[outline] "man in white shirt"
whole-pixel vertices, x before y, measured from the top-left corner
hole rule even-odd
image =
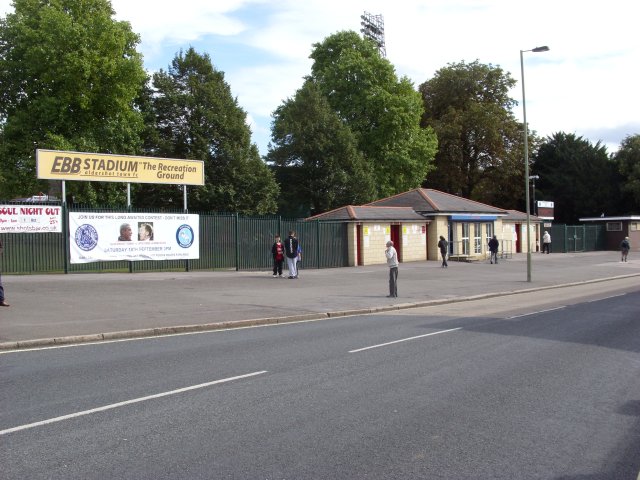
[[[550,254],[551,242],[551,237],[548,231],[544,231],[543,238],[543,244],[542,253],[545,253]]]
[[[387,263],[389,267],[389,293],[388,297],[393,298],[397,297],[397,288],[398,266],[398,259],[397,252],[393,245],[393,241],[387,241],[386,246],[385,255],[387,259]]]

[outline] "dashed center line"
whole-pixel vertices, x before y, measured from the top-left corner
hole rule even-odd
[[[231,377],[182,388],[174,390],[137,398],[125,401],[107,405],[88,410],[78,412],[24,425],[14,427],[0,431],[0,436],[16,432],[50,424],[91,414],[109,410],[124,406],[159,398],[189,391],[208,387],[214,385],[251,377],[267,373],[267,371],[259,371],[243,375]]]
[[[591,300],[586,303],[600,302],[598,301],[607,300],[613,298],[621,297],[626,295],[626,293],[620,293],[622,294],[618,294],[605,297],[599,298],[592,300]]]
[[[356,353],[372,349],[386,346],[399,343],[417,339],[431,336],[449,332],[457,331],[462,329],[462,327],[458,327],[456,328],[439,331],[434,332],[422,335],[410,337],[393,341],[366,347],[349,351],[348,353]]]
[[[513,316],[507,317],[508,320],[522,317],[534,315],[562,309],[566,308],[566,306],[561,306],[557,307],[548,309],[535,311]]]

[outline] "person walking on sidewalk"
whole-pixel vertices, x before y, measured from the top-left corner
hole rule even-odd
[[[284,245],[281,241],[281,238],[279,234],[276,234],[274,243],[271,250],[273,258],[273,276],[274,278],[278,277],[282,278],[282,274],[284,259],[284,255],[285,249]]]
[[[621,253],[621,262],[627,262],[627,259],[630,248],[630,244],[629,237],[625,237],[622,241],[620,245]]]
[[[289,273],[289,279],[298,278],[297,269],[298,245],[299,247],[298,240],[296,237],[295,231],[291,230],[288,237],[285,241],[285,252]]]
[[[490,252],[490,263],[493,264],[493,263],[498,264],[498,256],[499,242],[497,239],[496,235],[493,235],[488,244]]]
[[[5,300],[4,293],[4,289],[2,284],[1,271],[0,273],[0,306],[5,307],[9,307],[10,305]],[[3,253],[3,245],[1,239],[0,242],[0,257]]]
[[[550,254],[551,242],[551,237],[548,231],[544,231],[543,238],[543,244],[542,253],[544,254],[546,250],[546,254]]]
[[[389,293],[388,297],[393,298],[397,297],[397,289],[398,267],[398,259],[397,252],[392,241],[388,241],[386,244],[385,254],[389,268]]]
[[[440,235],[440,239],[437,245],[440,251],[442,258],[442,263],[441,268],[447,268],[448,266],[447,259],[448,243],[444,237]]]

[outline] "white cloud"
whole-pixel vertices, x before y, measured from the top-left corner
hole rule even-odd
[[[366,11],[384,16],[387,56],[400,75],[407,75],[417,86],[432,77],[436,71],[450,63],[479,61],[486,64],[499,65],[519,82],[510,95],[521,103],[519,50],[547,44],[551,51],[543,53],[524,53],[528,119],[531,128],[544,136],[560,131],[575,133],[593,141],[604,140],[611,152],[624,138],[615,139],[615,133],[638,127],[637,66],[640,62],[640,38],[635,29],[640,13],[640,3],[626,0],[584,0],[579,3],[554,0],[539,0],[533,3],[509,0],[405,0],[398,2],[375,0],[279,0],[181,0],[111,0],[119,19],[128,20],[142,38],[141,50],[148,65],[168,66],[178,49],[194,44],[198,50],[210,52],[216,65],[223,70],[234,94],[253,120],[254,138],[264,154],[271,113],[286,98],[292,96],[310,70],[309,56],[313,44],[340,30],[360,30],[360,14]],[[8,11],[10,0],[0,0],[0,12]],[[519,106],[514,113],[521,118]]]

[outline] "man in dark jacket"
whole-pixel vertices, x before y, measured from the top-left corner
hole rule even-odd
[[[490,254],[490,259],[491,257],[490,263],[494,263],[497,264],[498,262],[498,257],[497,257],[499,246],[499,242],[495,234],[490,240],[488,246],[489,246]]]
[[[447,268],[448,266],[447,259],[448,247],[448,243],[444,237],[440,235],[440,239],[437,245],[440,251],[442,258],[442,263],[441,267],[443,268]]]
[[[293,231],[289,231],[289,235],[285,241],[285,253],[287,261],[289,272],[289,279],[298,278],[296,261],[298,254],[298,241],[296,237],[295,231],[291,230]]]

